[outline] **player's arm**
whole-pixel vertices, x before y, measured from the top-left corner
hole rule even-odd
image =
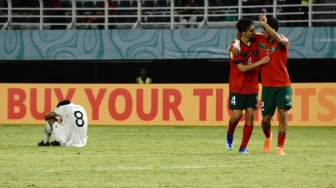
[[[232,53],[233,56],[235,56],[239,55],[241,49],[240,46],[240,40],[242,35],[241,34],[238,30],[236,33],[236,35],[235,42],[228,48],[232,51],[229,52]],[[232,45],[232,49],[231,47]]]
[[[245,65],[241,62],[241,63],[236,64],[237,67],[240,72],[244,73],[248,72],[261,65],[268,63],[270,61],[270,57],[268,56],[263,57],[261,60],[260,60],[255,63],[251,64]]]
[[[281,48],[285,49],[286,47],[286,39],[280,37],[278,33],[271,28],[267,23],[266,13],[262,15],[261,15],[259,19],[262,27],[272,36],[273,40],[277,41],[281,47]]]
[[[56,116],[55,112],[51,111],[53,112],[50,112],[44,116],[44,118],[47,122],[49,119],[57,119],[55,118]]]
[[[236,34],[236,38],[234,43],[232,43],[232,44],[229,48],[230,50],[230,54],[231,52],[233,56],[235,56],[239,55],[241,49],[240,46],[240,41],[242,36],[240,32],[237,31]],[[263,35],[260,33],[256,33],[256,35]]]

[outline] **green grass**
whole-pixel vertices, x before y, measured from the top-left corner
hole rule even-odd
[[[276,139],[273,139],[273,146],[271,154],[267,155],[262,153],[263,141],[263,135],[260,127],[255,127],[248,149],[251,155],[240,156],[237,152],[241,140],[242,128],[237,128],[235,138],[234,150],[228,152],[224,145],[226,127],[184,127],[162,126],[89,126],[89,137],[87,146],[83,148],[49,147],[37,147],[37,143],[43,138],[43,125],[0,125],[0,187],[122,187],[136,188],[141,187],[151,188],[164,187],[178,187],[182,188],[191,187],[207,188],[226,187],[336,187],[336,152],[335,147],[336,127],[289,127],[285,148],[286,156],[275,156]]]

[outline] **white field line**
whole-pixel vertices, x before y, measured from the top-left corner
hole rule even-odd
[[[123,170],[146,170],[163,169],[200,169],[217,168],[221,168],[234,167],[232,166],[224,166],[218,165],[220,166],[167,166],[157,167],[143,166],[135,167],[118,167],[118,169]]]
[[[250,164],[246,164],[246,165],[240,164],[242,165],[205,165],[185,166],[161,166],[157,167],[149,166],[124,166],[108,168],[104,167],[95,167],[90,169],[86,169],[86,170],[91,171],[110,171],[121,170],[125,171],[140,170],[166,170],[175,169],[179,170],[198,169],[209,169],[228,168],[247,167],[251,167],[254,165]],[[26,168],[27,171],[34,170],[42,171],[46,172],[51,173],[57,172],[59,170],[51,169],[44,169],[38,168],[40,169],[32,168]],[[16,172],[18,168],[2,167],[0,170],[0,174],[4,172]],[[324,162],[322,163],[318,163],[312,164],[310,165],[319,166],[330,166],[336,165],[336,162]],[[286,166],[286,164],[280,164],[282,165],[275,164],[272,166]],[[20,169],[20,172],[22,172],[22,169]]]
[[[248,164],[246,165],[220,165],[202,166],[165,166],[159,167],[141,166],[137,166],[129,167],[121,166],[123,167],[118,167],[119,170],[145,170],[164,169],[208,169],[225,168],[229,168],[246,167],[250,167],[254,165]],[[336,162],[333,162],[329,163],[321,163],[313,164],[317,166],[324,165],[336,165]],[[279,165],[275,164],[274,166],[282,166],[284,165]]]
[[[202,166],[196,165],[198,166],[171,166],[153,167],[118,167],[118,169],[123,170],[147,170],[164,169],[168,170],[171,169],[182,169],[180,170],[187,169],[207,169],[224,168],[234,168],[238,166],[236,165],[218,165],[206,166]],[[253,166],[251,165],[239,165],[242,166]]]

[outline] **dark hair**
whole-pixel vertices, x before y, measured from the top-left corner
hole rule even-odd
[[[267,24],[273,29],[274,29],[276,33],[278,30],[278,21],[274,18],[269,18],[267,20]]]
[[[57,105],[57,107],[70,104],[71,103],[70,100],[62,100],[64,101],[60,101]]]
[[[254,24],[254,21],[248,18],[243,18],[239,19],[239,20],[236,25],[237,30],[241,33],[244,31],[245,33],[250,27],[250,26]]]

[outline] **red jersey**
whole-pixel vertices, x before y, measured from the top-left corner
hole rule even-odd
[[[229,88],[229,92],[231,93],[248,94],[257,93],[259,88],[258,87],[258,74],[259,66],[254,69],[248,72],[244,73],[240,72],[236,65],[240,63],[243,63],[244,65],[251,64],[255,63],[258,59],[258,48],[257,43],[253,42],[252,41],[250,46],[248,46],[244,43],[241,41],[240,45],[241,49],[241,51],[239,55],[235,56],[230,55],[230,65]],[[230,51],[232,47],[233,46],[231,46]]]
[[[270,62],[264,65],[260,66],[261,74],[261,82],[263,86],[275,87],[279,87],[290,86],[291,82],[286,65],[288,57],[288,51],[289,43],[288,39],[284,36],[280,34],[280,37],[286,40],[286,47],[285,49],[281,48],[281,47],[277,41],[274,41],[270,42],[261,35],[256,34],[256,37],[258,45],[258,50],[261,58],[268,54],[271,58]]]

